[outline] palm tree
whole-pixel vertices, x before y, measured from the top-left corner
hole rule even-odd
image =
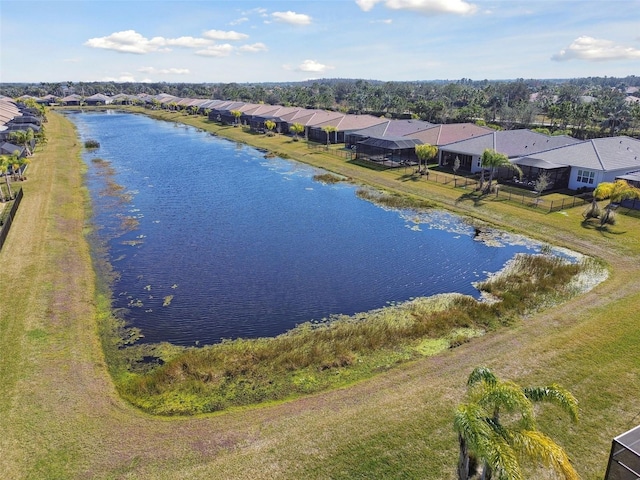
[[[33,129],[29,128],[25,131],[21,130],[14,131],[9,134],[10,139],[15,142],[19,145],[24,147],[29,157],[32,153],[30,149],[31,145],[34,138],[34,134]]]
[[[0,197],[2,197],[2,202],[10,200],[14,197],[13,196],[10,185],[9,178],[9,171],[14,162],[17,157],[14,153],[13,155],[0,155],[0,174],[4,174],[5,180],[7,187],[7,197],[3,196],[0,188]]]
[[[233,117],[234,117],[235,121],[234,125],[236,126],[239,124],[239,120],[242,114],[242,112],[238,110],[231,110],[230,112]]]
[[[294,141],[298,141],[298,137],[300,133],[304,132],[305,126],[299,123],[294,123],[289,127],[289,131],[294,134]]]
[[[467,380],[467,402],[460,405],[455,412],[454,427],[458,435],[460,452],[458,467],[458,479],[467,480],[474,477],[480,469],[481,479],[522,480],[521,462],[531,461],[540,463],[553,469],[559,474],[558,478],[577,480],[579,476],[571,464],[565,451],[550,438],[536,429],[534,414],[534,402],[544,401],[554,403],[569,414],[573,421],[577,421],[578,415],[577,401],[571,393],[556,384],[540,387],[522,387],[512,381],[499,381],[491,371],[484,367],[476,367]],[[506,421],[500,414],[505,413]]]
[[[490,191],[495,171],[500,168],[506,168],[511,169],[518,173],[519,177],[522,177],[522,170],[516,165],[510,162],[507,156],[490,149],[485,149],[481,158],[481,165],[482,169],[481,176],[481,190],[482,188],[482,182],[484,178],[484,170],[489,169],[490,174],[488,183],[485,189],[485,192]]]
[[[614,212],[619,203],[626,199],[640,199],[640,189],[629,184],[623,180],[617,180],[614,182],[603,182],[598,185],[593,194],[594,200],[610,199],[609,203],[605,208],[604,214],[600,218],[600,225],[611,224],[615,224],[615,216]]]
[[[418,158],[418,173],[422,173],[422,164],[424,163],[425,168],[425,172],[428,176],[428,162],[433,159],[437,155],[438,151],[438,147],[434,145],[428,144],[423,144],[414,146],[416,155]]]
[[[276,126],[276,122],[275,122],[272,120],[266,120],[264,125],[268,132],[267,134],[270,136],[274,135],[273,134],[273,130],[274,130]]]
[[[330,141],[330,133],[338,132],[337,131],[337,127],[329,125],[322,127],[322,130],[326,133],[327,137],[327,148],[328,148],[331,142]]]

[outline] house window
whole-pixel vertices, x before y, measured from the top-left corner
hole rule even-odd
[[[593,184],[594,182],[595,172],[593,171],[582,170],[578,170],[577,177],[577,182],[582,183],[589,184]]]

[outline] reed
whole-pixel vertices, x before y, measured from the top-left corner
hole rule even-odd
[[[337,315],[319,322],[308,322],[274,338],[227,340],[218,345],[186,349],[161,365],[143,372],[135,366],[118,386],[122,395],[133,404],[151,413],[167,415],[187,415],[270,401],[275,401],[336,387],[368,377],[395,364],[408,361],[468,342],[483,332],[513,323],[517,317],[570,297],[576,290],[567,287],[582,268],[581,264],[572,264],[550,255],[518,255],[504,271],[479,284],[479,288],[491,297],[493,301],[482,301],[460,294],[451,294],[413,300],[381,309],[349,316]]]

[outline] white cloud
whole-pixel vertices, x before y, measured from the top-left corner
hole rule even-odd
[[[205,49],[196,51],[196,55],[215,57],[224,57],[228,56],[233,52],[234,48],[231,44],[220,44],[218,45],[213,45],[209,46]]]
[[[314,60],[307,59],[302,62],[296,69],[296,70],[305,72],[322,73],[329,69],[333,69],[334,67],[322,64]]]
[[[124,73],[117,77],[105,77],[100,80],[100,81],[107,82],[119,82],[117,83],[126,82],[134,82],[136,81],[134,76],[128,73]]]
[[[370,23],[375,24],[381,24],[379,23],[386,24],[392,24],[392,19],[383,19],[379,20],[375,20],[370,22]]]
[[[125,53],[144,54],[160,50],[166,45],[166,40],[161,37],[157,37],[150,39],[145,38],[140,34],[133,30],[125,30],[127,31],[115,32],[108,36],[89,39],[83,44],[89,47],[107,49]]]
[[[166,45],[183,47],[192,48],[198,48],[212,44],[211,40],[201,38],[196,38],[188,36],[173,39],[165,39]]]
[[[311,23],[311,17],[305,14],[301,14],[290,11],[285,12],[275,12],[270,15],[277,21],[282,23],[286,23],[294,25],[307,25]]]
[[[249,45],[244,45],[238,48],[239,51],[253,53],[259,52],[268,51],[268,49],[264,43],[257,43]]]
[[[429,15],[440,14],[459,14],[464,15],[476,13],[478,7],[474,4],[461,0],[356,0],[356,4],[364,11],[370,11],[376,4],[383,3],[388,8],[394,10],[407,10]]]
[[[137,70],[144,73],[164,75],[168,74],[173,75],[186,75],[190,73],[189,69],[179,68],[170,68],[158,69],[154,67],[141,67]]]
[[[248,38],[248,35],[240,33],[233,31],[209,30],[204,32],[203,35],[209,39],[218,40],[235,41],[240,40],[244,40]]]
[[[628,60],[640,59],[640,49],[619,45],[610,40],[600,39],[587,36],[581,36],[574,40],[567,48],[552,56],[552,60],[561,61],[567,61],[575,59],[591,61]]]
[[[230,22],[230,25],[238,25],[245,22],[249,21],[249,18],[247,17],[242,17]]]

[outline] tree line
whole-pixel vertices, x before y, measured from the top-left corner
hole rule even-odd
[[[120,93],[132,95],[165,93],[182,98],[208,98],[341,111],[345,113],[368,114],[393,118],[413,118],[435,123],[473,122],[494,125],[505,129],[538,127],[549,129],[551,133],[568,133],[580,138],[624,134],[635,136],[640,128],[640,91],[632,91],[640,85],[640,76],[621,77],[593,77],[564,80],[551,80],[475,81],[465,78],[453,81],[387,82],[357,79],[325,79],[301,82],[265,83],[162,83],[68,82],[0,85],[0,94],[15,98],[24,95],[42,97],[48,94],[63,96],[75,93],[86,97],[98,93],[112,96]]]

